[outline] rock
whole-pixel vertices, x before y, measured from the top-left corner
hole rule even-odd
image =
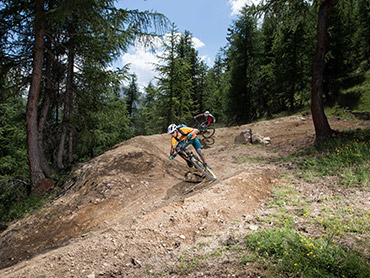
[[[239,242],[237,239],[232,236],[231,236],[227,239],[226,244],[228,246],[230,246],[238,244]]]
[[[271,141],[270,137],[264,137],[263,140],[264,144],[270,144],[271,142]]]
[[[52,180],[45,178],[39,181],[35,187],[34,190],[35,195],[39,196],[44,194],[55,187],[55,182]]]
[[[239,135],[234,138],[234,144],[248,144],[252,142],[251,137],[252,139],[252,130],[250,129],[245,130],[247,131],[242,131]]]
[[[141,267],[141,262],[139,260],[132,258],[131,261],[132,265],[136,266]]]
[[[238,135],[234,138],[234,143],[237,144],[251,144],[249,143],[256,144],[262,144],[266,145],[271,143],[271,141],[270,137],[264,137],[257,133],[253,134],[251,129],[246,129],[248,130],[243,131]]]

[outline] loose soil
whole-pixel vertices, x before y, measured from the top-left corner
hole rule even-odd
[[[277,163],[276,158],[285,157],[295,151],[306,149],[314,144],[314,129],[311,117],[293,116],[240,126],[225,128],[217,128],[213,140],[203,141],[204,151],[210,165],[218,177],[217,181],[210,181],[201,177],[197,171],[187,167],[185,162],[178,156],[174,161],[169,160],[170,137],[166,134],[136,137],[122,143],[78,168],[70,179],[63,186],[62,192],[50,203],[37,212],[11,224],[1,235],[0,250],[0,277],[6,278],[35,277],[155,277],[185,277],[231,277],[231,272],[238,277],[264,277],[266,271],[250,264],[237,270],[231,256],[227,264],[222,264],[216,259],[211,259],[202,271],[182,272],[175,271],[181,263],[181,256],[192,247],[202,244],[206,245],[208,250],[213,250],[226,242],[235,240],[236,236],[257,228],[253,223],[253,215],[266,212],[265,207],[274,186],[279,184],[280,176],[292,167],[291,163]],[[234,137],[250,127],[253,133],[271,137],[271,145],[234,145]],[[329,121],[332,129],[341,130],[369,127],[370,123],[331,117]],[[319,190],[325,190],[323,185]]]

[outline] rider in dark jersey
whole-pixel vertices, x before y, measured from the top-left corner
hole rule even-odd
[[[209,111],[205,111],[204,113],[199,114],[195,116],[194,117],[195,120],[197,118],[203,116],[205,117],[205,121],[200,125],[204,128],[207,128],[210,124],[215,122],[215,118]]]

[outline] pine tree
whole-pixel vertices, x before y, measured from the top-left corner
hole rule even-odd
[[[95,91],[89,96],[83,94],[91,89],[87,87],[94,82],[85,80],[77,73],[73,73],[71,69],[78,68],[80,72],[88,72],[92,75],[109,78],[109,74],[104,76],[101,72],[121,51],[125,51],[130,43],[137,37],[145,39],[151,37],[148,28],[153,27],[160,31],[166,23],[166,18],[159,13],[119,10],[113,7],[114,1],[99,0],[77,1],[68,0],[64,1],[52,0],[45,2],[41,0],[34,1],[6,1],[1,7],[4,15],[1,19],[3,30],[1,39],[2,43],[1,52],[5,63],[1,65],[1,71],[6,74],[17,67],[26,75],[13,82],[17,86],[23,86],[32,70],[30,89],[28,94],[27,117],[28,154],[32,187],[36,187],[45,176],[46,169],[43,165],[42,147],[46,147],[51,163],[53,159],[51,146],[60,145],[60,153],[64,153],[64,144],[58,135],[61,127],[65,126],[68,136],[68,159],[70,164],[74,157],[73,138],[80,135],[74,133],[79,126],[73,120],[80,117],[78,105],[84,106],[79,100],[87,97],[94,97],[96,102],[100,101],[105,92],[106,88],[99,91]],[[61,92],[65,96],[69,95],[63,106],[61,104]],[[71,61],[66,64],[64,58],[66,53],[70,55]],[[60,108],[65,111],[62,125],[61,120]],[[56,129],[45,130],[44,127],[50,127],[55,124]],[[52,53],[53,61],[43,54]],[[54,81],[55,88],[50,87],[50,79]],[[29,49],[33,50],[33,55],[29,56]],[[64,158],[59,158],[59,163]],[[105,83],[104,79],[99,82]],[[78,81],[83,79],[84,83]],[[42,122],[37,121],[42,118]]]
[[[353,42],[353,47],[354,51],[353,56],[355,57],[354,64],[357,65],[364,61],[367,65],[368,70],[370,63],[370,23],[369,25],[370,19],[370,4],[368,0],[359,0],[355,2],[357,3],[354,13],[354,18],[358,20],[356,20],[354,37]]]
[[[163,131],[163,126],[165,126],[165,119],[162,112],[163,106],[159,96],[158,90],[151,81],[144,90],[145,92],[141,107],[143,119],[145,130],[143,134],[149,134],[147,135],[155,134],[159,133]]]
[[[129,118],[133,118],[136,111],[138,107],[138,101],[140,97],[140,93],[138,89],[137,82],[137,77],[134,73],[133,75],[132,73],[131,78],[128,88],[125,90],[126,100],[128,115]]]
[[[230,122],[242,123],[249,122],[256,117],[256,101],[257,93],[256,89],[259,83],[257,74],[260,57],[260,36],[257,30],[257,22],[256,18],[252,16],[247,8],[244,8],[238,19],[233,24],[232,28],[229,28],[228,40],[230,44],[227,54],[228,58],[227,59],[230,70],[230,84],[228,112]]]
[[[213,67],[209,70],[207,72],[204,90],[203,89],[204,99],[204,105],[216,118],[218,123],[227,123],[226,110],[227,112],[227,95],[229,91],[229,82],[225,60],[224,54],[224,50],[222,49],[216,54],[215,61]]]
[[[282,6],[283,10],[279,10],[279,12],[287,15],[282,18],[276,18],[277,15],[269,14],[275,18],[268,18],[265,20],[273,20],[274,24],[273,36],[273,40],[270,51],[271,57],[271,63],[267,65],[273,70],[274,80],[274,84],[271,88],[273,92],[274,98],[278,99],[280,110],[288,110],[292,112],[297,108],[301,108],[303,104],[307,103],[309,99],[309,80],[311,65],[311,58],[314,50],[312,42],[313,34],[310,30],[311,25],[306,23],[309,21],[309,12],[310,8],[305,2],[295,2],[290,5]],[[298,16],[292,11],[296,10],[298,11],[307,9],[306,17]]]
[[[323,100],[322,98],[324,89],[324,79],[325,57],[327,53],[329,41],[328,38],[328,22],[329,16],[333,8],[338,2],[338,0],[324,0],[320,5],[318,9],[317,25],[316,30],[316,37],[317,41],[316,48],[316,52],[313,59],[313,67],[311,83],[311,109],[315,130],[317,143],[328,138],[332,133],[331,129],[324,111]],[[305,1],[288,2],[284,0],[273,0],[263,5],[262,9],[265,11],[273,11],[281,17],[288,15],[289,18],[293,19],[298,16],[304,17],[308,10],[309,6],[305,5]],[[286,10],[286,5],[288,5],[292,3],[295,8]],[[294,27],[293,23],[290,27]]]
[[[160,64],[156,65],[156,70],[160,76],[158,79],[158,101],[161,102],[163,109],[161,113],[158,116],[166,119],[162,127],[162,131],[165,131],[167,126],[174,121],[175,108],[174,110],[175,102],[174,84],[175,80],[175,58],[176,53],[175,52],[176,40],[178,39],[178,35],[174,25],[173,25],[169,36],[164,39],[168,39],[169,42],[163,41],[163,47],[165,51],[163,56],[157,56],[160,60]]]

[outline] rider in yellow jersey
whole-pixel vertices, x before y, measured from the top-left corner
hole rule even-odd
[[[170,124],[168,128],[168,134],[171,134],[171,148],[170,152],[171,160],[176,148],[179,151],[184,144],[192,144],[195,149],[206,166],[210,168],[207,164],[206,159],[204,153],[202,149],[203,148],[197,136],[199,130],[194,128],[188,127],[178,127],[174,124]],[[188,160],[187,160],[185,155],[180,151],[179,154],[187,163],[189,167],[192,167],[192,163]]]

